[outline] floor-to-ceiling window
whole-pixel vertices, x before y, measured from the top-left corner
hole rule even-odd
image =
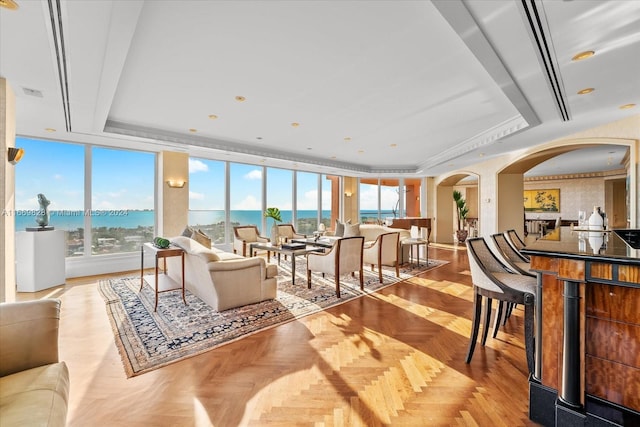
[[[369,223],[379,223],[379,210],[380,206],[379,201],[379,192],[378,179],[361,179],[359,183],[359,189],[358,193],[359,199],[359,212],[360,222],[364,224]]]
[[[15,215],[16,232],[24,232],[27,227],[38,227],[36,217],[40,212],[40,205],[38,201],[38,194],[43,194],[49,202],[49,226],[65,231],[65,253],[67,257],[84,255],[84,235],[85,220],[84,199],[84,145],[63,143],[18,137],[15,145],[25,150],[25,155],[15,169],[15,212],[4,212],[5,215]]]
[[[226,222],[225,211],[225,193],[226,189],[225,168],[226,162],[195,158],[189,158],[189,214],[188,221],[190,226],[200,229],[210,237],[213,244],[225,244]]]
[[[91,156],[91,254],[103,254],[139,251],[140,245],[154,238],[155,215],[154,210],[155,154],[137,151],[92,147]]]
[[[266,207],[277,207],[281,212],[282,223],[292,223],[292,215],[293,203],[292,199],[293,191],[293,171],[284,169],[267,168],[266,177]],[[269,218],[266,224],[268,233],[265,234],[270,236],[270,228],[273,224],[273,220]]]
[[[262,217],[263,213],[262,208],[262,173],[263,167],[254,165],[234,163],[229,163],[230,173],[229,191],[230,203],[230,220],[232,226],[241,225],[256,225],[264,236],[262,225]]]
[[[403,212],[404,204],[404,190],[401,189],[399,183],[399,179],[394,179],[384,178],[380,180],[380,217],[383,222],[387,224],[392,223],[392,219],[404,216]]]
[[[297,172],[296,177],[297,192],[296,199],[297,204],[296,209],[296,230],[300,233],[310,235],[317,230],[318,221],[319,193],[319,184],[318,179],[319,175],[315,173]]]
[[[24,231],[26,227],[36,226],[35,217],[41,213],[38,198],[38,193],[48,200],[49,221],[48,225],[66,232],[66,241],[65,253],[67,257],[75,257],[139,251],[140,243],[152,240],[154,236],[155,213],[154,208],[155,154],[146,152],[96,147],[89,145],[68,143],[19,137],[15,139],[17,146],[24,148],[26,154],[16,169],[16,231]]]
[[[322,205],[321,214],[321,221],[324,225],[326,230],[329,230],[334,221],[339,218],[340,200],[340,180],[338,176],[334,175],[322,175],[321,184],[321,194],[322,196],[321,201]]]

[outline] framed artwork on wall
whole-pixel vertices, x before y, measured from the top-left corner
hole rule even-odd
[[[535,189],[531,190],[524,190],[523,201],[524,199],[524,207],[526,212],[560,212],[560,189]]]

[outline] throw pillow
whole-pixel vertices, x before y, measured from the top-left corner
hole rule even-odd
[[[194,231],[195,230],[191,227],[187,225],[181,234],[181,236],[188,237],[190,238],[192,235]]]
[[[193,239],[199,243],[207,248],[211,249],[211,241],[210,237],[205,234],[205,233],[198,229],[199,230],[194,230],[194,231],[191,237]]]
[[[352,223],[350,219],[343,223],[336,219],[336,224],[335,229],[334,236],[340,237],[344,237],[345,226]]]
[[[361,224],[358,223],[354,224],[345,224],[344,234],[343,237],[351,237],[360,236],[360,225]]]

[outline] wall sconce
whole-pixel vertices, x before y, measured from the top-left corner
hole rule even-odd
[[[168,186],[171,188],[182,188],[185,186],[186,182],[187,181],[179,180],[169,180],[167,181],[166,181]]]
[[[352,195],[353,194],[349,191],[345,191],[345,193],[344,193],[346,197],[351,197]]]
[[[24,149],[23,148],[9,147],[8,150],[8,162],[14,165],[16,164],[20,161],[24,154]]]

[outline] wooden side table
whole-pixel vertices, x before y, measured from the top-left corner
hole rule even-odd
[[[144,256],[145,250],[150,251],[155,254],[155,272],[154,276],[148,275],[146,277],[149,282],[153,281],[152,285],[155,289],[155,302],[154,311],[157,311],[158,299],[158,294],[182,288],[182,299],[186,305],[185,288],[185,275],[184,271],[185,265],[185,259],[184,250],[175,246],[171,246],[168,248],[159,248],[151,243],[144,243],[141,247],[141,281],[140,292],[142,289],[145,281],[144,270]],[[167,275],[166,262],[162,276],[158,274],[159,268],[159,258],[173,257],[171,256],[180,256],[182,269],[181,274],[182,280],[181,287],[177,282]]]

